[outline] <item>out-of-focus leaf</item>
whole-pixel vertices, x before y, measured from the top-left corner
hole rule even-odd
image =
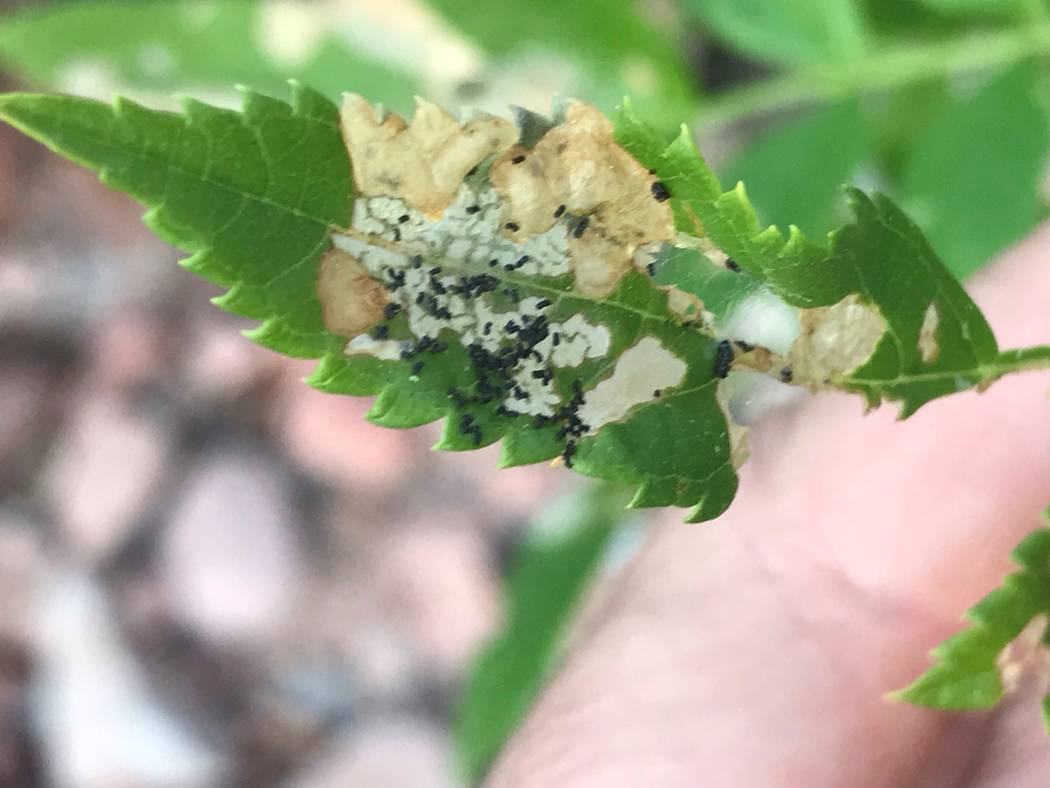
[[[1041,16],[1045,18],[1047,9],[1044,0],[921,0],[922,4],[928,8],[937,12],[947,14],[963,14],[970,15],[979,14],[1017,18],[1037,18]]]
[[[865,48],[865,26],[856,0],[686,0],[686,7],[692,11],[710,33],[742,52],[762,61],[794,65],[848,61],[858,58]]]
[[[794,224],[812,237],[821,237],[846,217],[835,209],[843,210],[842,187],[851,180],[856,169],[870,152],[868,128],[857,101],[850,100],[814,109],[799,118],[775,126],[750,142],[722,168],[723,180],[730,182],[744,181],[749,184],[749,195],[763,221],[785,227]]]
[[[970,626],[933,649],[935,664],[907,688],[894,693],[895,697],[917,705],[946,709],[989,709],[1003,697],[1003,666],[1000,662],[1002,653],[1038,615],[1050,613],[1050,528],[1044,527],[1029,535],[1014,551],[1011,557],[1020,570],[1005,577],[1002,586],[992,591],[964,615]],[[1050,733],[1050,718],[1046,728]]]
[[[630,95],[657,125],[679,122],[696,101],[695,85],[683,56],[680,44],[640,13],[641,4],[626,0],[502,0],[483,4],[470,0],[430,0],[430,4],[457,29],[499,62],[533,60],[560,62],[582,71],[583,84],[576,89],[573,96],[585,99],[607,112],[613,109],[624,95]]]
[[[974,272],[997,252],[1026,235],[1047,212],[1040,190],[1050,145],[1050,128],[1041,75],[1035,64],[1022,64],[994,78],[973,96],[952,101],[916,140],[901,181],[906,205],[929,236],[931,242],[959,278]]]
[[[861,9],[864,18],[873,37],[891,40],[898,36],[916,38],[947,33],[965,27],[967,20],[961,20],[940,13],[919,0],[863,0]]]
[[[288,78],[298,78],[331,97],[337,97],[349,80],[394,108],[408,108],[419,87],[418,77],[352,48],[345,39],[329,32],[288,27],[289,47],[272,47],[275,20],[266,21],[267,9],[277,7],[273,0],[216,0],[212,2],[157,0],[85,0],[29,9],[0,17],[0,57],[31,83],[108,100],[115,92],[146,91],[163,95],[173,91],[208,98],[227,93],[232,85],[243,84],[270,95],[285,96]],[[318,24],[325,22],[317,5]]]
[[[623,516],[623,496],[609,486],[595,486],[585,493],[576,493],[554,502],[539,518],[521,549],[506,588],[506,623],[501,633],[481,652],[466,680],[456,727],[456,741],[462,765],[471,781],[480,780],[504,744],[527,713],[552,668],[564,630],[605,550],[615,527]]]

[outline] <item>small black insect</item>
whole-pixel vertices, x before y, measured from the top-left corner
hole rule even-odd
[[[477,205],[472,205],[465,208],[465,212],[470,215],[476,214],[481,211],[481,207]]]
[[[400,227],[395,226],[393,229],[393,233],[394,241],[399,243],[402,239]]]
[[[410,216],[407,214],[402,214],[402,215],[398,217],[398,222],[402,224],[406,223],[410,220]]]
[[[660,398],[662,394],[662,390],[660,389],[655,389],[653,392],[653,397],[656,398]]]
[[[779,379],[784,383],[791,383],[793,379],[793,372],[790,367],[786,366],[780,369],[779,375]]]
[[[434,266],[428,270],[428,274],[432,277],[439,275],[442,271],[442,268],[439,266]]]
[[[552,346],[557,347],[560,343],[561,338],[559,332],[554,332],[551,336],[551,340]]]
[[[662,202],[667,200],[672,196],[667,186],[661,181],[657,180],[652,183],[650,189],[653,198],[658,202]]]
[[[586,215],[578,219],[573,229],[573,236],[578,239],[582,237],[589,225],[590,219]]]
[[[483,334],[486,336],[490,335],[493,327],[493,322],[489,321],[484,324],[483,330]]]
[[[525,161],[526,156],[522,155],[517,155],[511,159],[512,164],[519,164]]]
[[[422,267],[423,259],[421,255],[416,255],[412,257],[412,266],[414,269],[418,269]]]
[[[507,230],[512,232],[516,232],[520,229],[520,225],[514,222],[508,222],[504,225]]]
[[[562,203],[555,211],[553,215],[555,219],[560,218],[564,214],[566,210],[566,206]]]
[[[411,374],[415,376],[419,375],[424,367],[424,362],[420,361],[416,361],[411,368]]]
[[[728,340],[721,340],[718,344],[716,352],[714,368],[714,375],[719,378],[725,378],[728,374],[734,357],[734,353],[732,343]]]
[[[646,265],[646,269],[650,277],[656,277],[656,264],[651,262]]]
[[[569,440],[566,445],[562,455],[563,460],[567,468],[573,468],[573,458],[576,453],[577,445],[575,440]]]
[[[735,272],[740,272],[741,268],[734,258],[728,257],[725,262],[725,267],[729,270]]]
[[[401,310],[401,306],[397,303],[392,302],[385,305],[383,312],[385,320],[389,320],[395,317]]]

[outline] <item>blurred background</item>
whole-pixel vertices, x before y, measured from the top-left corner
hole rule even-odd
[[[620,510],[626,495],[545,466],[497,472],[495,450],[437,456],[435,427],[397,433],[367,424],[368,401],[322,395],[300,382],[311,368],[254,346],[237,332],[251,326],[209,305],[217,291],[176,266],[180,254],[151,237],[139,222],[140,208],[6,127],[0,126],[0,785],[93,788],[212,786],[459,786],[477,782],[543,682],[580,595],[598,571],[611,575],[629,555],[647,520]],[[448,106],[506,113],[509,103],[547,112],[554,95],[579,97],[611,112],[624,94],[670,134],[685,120],[726,184],[744,178],[763,219],[819,236],[845,218],[839,187],[846,181],[887,192],[904,204],[957,275],[964,279],[1046,217],[1050,17],[1044,0],[277,0],[8,2],[0,6],[0,89],[61,91],[107,99],[118,92],[156,107],[177,108],[176,93],[236,107],[238,83],[284,98],[286,77],[298,78],[332,96],[349,89],[405,113],[418,93]]]

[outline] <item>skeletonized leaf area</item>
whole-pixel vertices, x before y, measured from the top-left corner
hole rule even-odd
[[[342,131],[348,146],[357,194],[351,227],[332,234],[332,246],[319,265],[318,293],[327,329],[347,340],[340,355],[328,357],[312,382],[328,390],[362,394],[361,380],[381,392],[370,418],[388,426],[410,426],[446,416],[441,449],[468,449],[503,439],[504,466],[557,458],[585,473],[640,485],[635,504],[693,506],[692,519],[706,519],[724,510],[735,490],[730,431],[718,398],[718,381],[725,375],[724,348],[704,324],[701,301],[652,282],[652,260],[675,239],[674,220],[664,185],[614,141],[610,121],[587,104],[570,103],[558,121],[536,131],[535,116],[523,116],[533,137],[505,119],[479,115],[462,124],[432,104],[420,101],[411,123],[391,113],[381,118],[361,97],[348,95],[342,109]]]

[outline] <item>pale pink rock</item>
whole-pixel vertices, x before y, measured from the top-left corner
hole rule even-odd
[[[378,597],[377,602],[439,677],[449,680],[462,671],[479,646],[495,630],[500,618],[499,588],[485,543],[476,529],[453,526],[437,512],[433,524],[425,523],[396,531],[389,536],[375,557],[372,578]]]
[[[89,345],[92,366],[91,377],[98,385],[108,388],[126,388],[159,376],[164,362],[164,344],[160,326],[146,315],[139,312],[128,310],[109,315],[93,330]]]
[[[61,788],[117,788],[122,785],[155,788],[203,788],[217,784],[221,764],[211,743],[195,734],[164,707],[150,685],[146,674],[122,641],[120,629],[102,589],[92,573],[66,570],[54,572],[34,608],[36,663],[30,713],[35,722],[49,778],[47,784]]]
[[[87,401],[77,413],[57,446],[43,486],[52,502],[61,533],[80,560],[96,562],[111,554],[129,534],[130,527],[163,482],[170,434],[162,424],[135,411],[115,397],[86,392]]]
[[[292,456],[305,467],[331,483],[382,492],[403,481],[411,469],[416,452],[411,437],[406,431],[383,428],[368,423],[364,418],[372,403],[372,399],[328,394],[308,387],[302,380],[309,372],[312,365],[295,365],[289,371],[279,428]]]
[[[11,511],[0,509],[0,641],[28,646],[35,626],[34,617],[34,605],[51,562],[41,539],[42,530],[39,525]]]
[[[356,728],[321,754],[318,762],[290,781],[289,788],[344,788],[351,786],[374,788],[453,788],[458,785],[451,756],[451,747],[446,735],[434,725],[411,717],[377,720]]]
[[[30,442],[39,429],[38,419],[42,417],[49,386],[47,376],[40,369],[28,364],[0,365],[0,468],[17,465],[26,451],[30,450]],[[4,473],[0,470],[0,483],[2,485]]]
[[[260,645],[272,640],[296,613],[307,568],[294,528],[291,491],[285,478],[273,464],[245,447],[198,458],[165,530],[160,547],[161,571],[170,610],[177,618],[210,641],[220,644]]]
[[[192,348],[186,355],[184,370],[190,390],[199,396],[229,400],[237,397],[268,376],[279,373],[289,360],[252,342],[238,332],[250,326],[249,321],[239,324],[230,321],[208,320],[196,330],[188,340]]]

